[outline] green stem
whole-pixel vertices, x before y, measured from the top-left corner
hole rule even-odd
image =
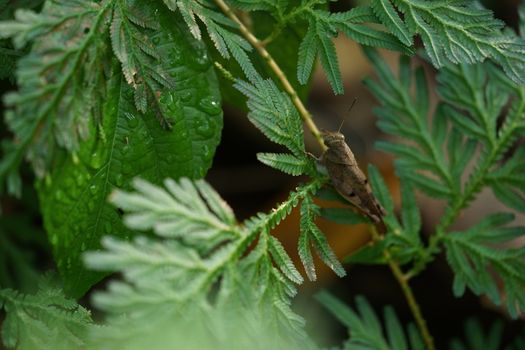
[[[277,77],[281,83],[284,89],[291,99],[292,102],[297,109],[306,126],[314,137],[319,145],[322,151],[325,151],[327,148],[323,141],[320,131],[314,122],[312,116],[303,103],[295,90],[282,70],[270,54],[265,48],[264,44],[257,38],[250,31],[242,22],[228,5],[222,0],[214,0],[217,5],[223,12],[227,16],[238,25],[241,34],[256,50],[259,54],[266,62],[269,67]]]
[[[388,248],[387,248],[382,252],[388,264],[391,271],[401,288],[408,305],[415,320],[427,349],[430,350],[435,350],[433,338],[427,326],[425,318],[424,318],[420,307],[408,282],[408,278],[403,272],[398,263],[392,256]],[[377,232],[376,227],[372,227],[371,231],[372,233],[372,239],[376,242],[381,241],[381,235]]]

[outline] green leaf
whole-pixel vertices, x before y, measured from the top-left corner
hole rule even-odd
[[[411,55],[414,53],[413,49],[409,46],[404,45],[394,36],[389,33],[377,29],[372,26],[365,24],[365,22],[376,23],[377,20],[370,7],[364,6],[359,6],[345,12],[332,13],[330,17],[331,22],[337,29],[341,31],[347,36],[361,45],[384,48],[405,53]]]
[[[484,330],[482,326],[478,320],[474,318],[468,318],[464,326],[466,344],[461,340],[456,338],[450,343],[450,348],[454,350],[495,350],[502,349],[503,324],[499,319],[493,323],[488,331]]]
[[[387,306],[384,311],[385,326],[387,335],[388,341],[392,349],[396,349],[400,350],[407,349],[407,342],[400,322],[393,308],[389,306]]]
[[[296,156],[289,154],[267,153],[257,153],[257,159],[264,164],[281,171],[290,175],[297,176],[301,175],[307,172],[308,168],[310,165],[306,155],[302,158],[297,158]]]
[[[263,80],[260,77],[256,82],[252,84],[242,81],[237,81],[235,87],[249,98],[247,103],[249,110],[248,118],[262,133],[272,141],[285,146],[298,158],[304,159],[305,155],[305,149],[303,137],[303,128],[301,119],[296,109],[287,95],[278,89],[273,80]]]
[[[387,213],[394,213],[394,206],[392,198],[386,185],[382,177],[376,167],[372,165],[369,165],[368,170],[368,174],[371,186],[377,199],[384,208]]]
[[[272,256],[277,265],[284,275],[293,282],[299,284],[303,283],[303,279],[289,256],[280,242],[275,237],[271,236],[269,238],[269,249]]]
[[[411,44],[413,35],[419,35],[423,43],[426,52],[434,66],[439,68],[450,62],[455,64],[462,63],[470,64],[481,62],[487,58],[502,66],[508,76],[515,82],[524,83],[523,71],[525,67],[525,57],[523,53],[525,41],[509,31],[503,30],[504,23],[494,18],[492,12],[481,7],[478,3],[459,0],[448,1],[390,0],[373,0],[372,7],[376,15],[381,22],[386,27],[405,44]],[[398,12],[403,13],[403,20],[399,17]]]
[[[202,1],[186,0],[163,0],[167,7],[172,11],[179,12],[192,34],[196,39],[200,40],[202,36],[197,19],[202,21],[207,31],[210,38],[221,55],[224,59],[234,58],[248,79],[253,82],[257,79],[258,74],[248,55],[252,48],[248,42],[234,31],[239,26],[227,17],[217,8],[213,4]]]
[[[419,241],[419,234],[422,225],[420,213],[418,204],[416,202],[414,190],[409,182],[405,180],[402,180],[401,185],[401,192],[402,204],[401,213],[404,232],[414,240]]]
[[[308,20],[309,23],[308,30],[299,48],[298,65],[298,79],[303,85],[307,82],[311,73],[317,53],[319,53],[321,64],[326,74],[328,80],[335,94],[342,94],[344,91],[336,51],[332,39],[336,34],[335,29],[329,21],[330,15],[327,11],[311,11]]]
[[[407,53],[412,53],[412,49],[406,46],[393,36],[383,31],[378,30],[371,26],[364,25],[365,22],[378,22],[370,8],[362,6],[345,12],[333,13],[320,9],[311,9],[305,10],[306,6],[294,12],[309,23],[308,29],[300,45],[297,66],[297,76],[300,83],[304,84],[308,81],[315,62],[315,57],[319,55],[322,67],[335,94],[340,94],[344,92],[338,60],[332,39],[337,36],[338,30],[343,32],[352,39],[363,45],[370,46],[382,47]]]
[[[160,100],[164,94],[174,89],[174,79],[168,74],[166,65],[161,65],[161,54],[163,50],[159,50],[160,36],[155,34],[159,31],[159,20],[155,14],[158,9],[151,5],[151,1],[139,0],[122,2],[117,0],[114,8],[110,34],[113,51],[121,64],[123,74],[128,84],[134,88],[134,99],[136,109],[143,113],[148,109],[153,109],[162,126],[169,128],[173,122],[169,111],[165,110],[164,105]]]
[[[12,39],[16,49],[20,49],[37,37],[39,42],[33,44],[28,55],[20,59],[17,71],[18,91],[5,96],[5,103],[9,108],[5,114],[5,121],[17,140],[4,145],[4,157],[0,164],[0,183],[17,177],[18,168],[24,157],[30,160],[37,176],[42,177],[48,172],[51,161],[58,147],[72,152],[78,150],[80,141],[86,138],[90,120],[99,118],[100,101],[103,100],[105,80],[104,72],[110,60],[107,56],[109,51],[103,34],[107,27],[106,18],[111,9],[110,2],[97,3],[74,0],[59,0],[52,2],[47,2],[40,14],[20,9],[16,11],[15,20],[0,22],[0,37]],[[56,35],[55,31],[59,27],[67,29],[67,34]],[[17,193],[17,189],[10,185],[9,191]]]
[[[296,75],[299,46],[308,26],[306,21],[299,20],[293,23],[289,22],[280,31],[265,47],[284,73],[301,100],[306,101],[310,87],[307,83],[310,80],[307,78],[304,84],[300,83]],[[280,22],[264,11],[257,11],[246,14],[252,22],[251,30],[256,37],[262,39],[267,38],[274,34],[275,26],[280,26]],[[224,78],[219,73],[219,80],[224,104],[232,105],[242,110],[246,110],[246,97],[240,93],[237,89],[233,88],[230,80]],[[275,81],[277,78],[264,59],[255,50],[248,53],[249,60],[253,63],[255,70],[265,78],[270,78]],[[217,50],[211,52],[213,60],[218,62],[223,66],[235,77],[241,77],[243,73],[238,64],[232,60],[228,60],[223,58]],[[270,1],[272,6],[276,2]],[[213,46],[210,42],[209,46]]]
[[[522,212],[525,212],[525,180],[522,175],[525,170],[525,147],[522,146],[516,150],[512,156],[499,168],[487,174],[487,179],[496,197],[503,203],[509,207]]]
[[[402,20],[394,7],[389,0],[374,0],[372,3],[372,8],[375,14],[386,27],[403,43],[408,46],[412,45],[412,36],[409,32],[408,28]]]
[[[176,83],[176,89],[163,94],[160,100],[175,122],[170,130],[163,129],[157,122],[153,110],[141,115],[136,109],[133,100],[133,90],[118,75],[112,78],[103,111],[102,123],[98,136],[93,125],[90,138],[82,144],[75,158],[64,156],[58,160],[51,175],[40,183],[39,192],[44,221],[59,269],[64,279],[66,292],[79,297],[94,283],[105,275],[98,272],[86,272],[79,258],[83,251],[98,249],[101,236],[111,234],[127,239],[132,232],[122,225],[118,211],[106,202],[109,193],[115,188],[129,188],[132,178],[139,176],[159,184],[167,176],[189,176],[195,178],[203,177],[210,165],[214,151],[219,142],[222,118],[216,79],[210,63],[195,63],[198,52],[194,48],[197,44],[180,23],[176,25],[168,24],[172,15],[166,14],[160,17],[159,25],[163,28],[156,36],[164,51],[176,50],[184,53],[185,61],[173,62],[169,71]]]
[[[42,281],[37,293],[33,295],[24,295],[9,289],[0,289],[0,308],[6,311],[7,316],[2,325],[2,340],[5,347],[21,349],[57,349],[80,348],[86,346],[89,331],[94,327],[90,312],[73,300],[65,297],[62,290],[52,285],[51,281]]]
[[[290,309],[290,299],[296,292],[291,280],[299,283],[302,279],[281,244],[268,234],[273,224],[299,200],[319,187],[318,183],[311,183],[300,189],[281,205],[267,214],[259,214],[240,225],[222,217],[223,210],[216,210],[218,194],[202,180],[196,181],[183,178],[177,181],[166,179],[163,188],[141,180],[134,181],[135,192],[116,191],[112,198],[113,203],[126,211],[124,221],[131,230],[152,230],[153,234],[128,242],[112,237],[104,237],[102,250],[87,253],[84,258],[88,266],[100,271],[118,271],[123,277],[122,281],[112,281],[107,291],[94,294],[94,304],[108,314],[109,331],[96,332],[97,339],[104,339],[104,344],[132,344],[144,338],[161,337],[169,343],[186,349],[186,340],[180,334],[201,335],[209,348],[209,342],[226,347],[231,344],[230,334],[237,344],[249,344],[243,334],[248,334],[253,343],[254,336],[273,334],[270,344],[288,344],[293,347],[308,341],[304,336],[304,321]],[[173,334],[173,330],[179,336],[173,338],[162,333]],[[257,239],[257,243],[253,249],[251,243]]]
[[[349,208],[321,208],[320,212],[320,216],[327,220],[332,221],[339,224],[346,225],[351,225],[365,223],[370,223],[370,221],[367,217],[360,214]]]
[[[298,253],[301,261],[305,270],[307,276],[310,281],[315,281],[317,277],[316,275],[315,266],[313,261],[313,257],[311,251],[310,241],[308,231],[302,230],[300,234],[298,242]]]
[[[343,94],[344,90],[335,46],[330,37],[329,29],[323,26],[319,26],[316,30],[317,31],[318,45],[320,48],[319,53],[321,65],[335,94]]]
[[[316,29],[314,25],[310,24],[306,33],[299,47],[298,55],[297,70],[297,76],[300,83],[304,85],[309,81],[310,76],[313,69],[317,54],[317,41],[315,29]]]
[[[324,234],[317,226],[314,221],[319,211],[319,207],[314,204],[311,197],[306,197],[303,201],[301,207],[301,212],[300,227],[301,233],[298,247],[300,257],[310,280],[315,280],[316,276],[310,249],[310,244],[312,244],[321,260],[340,277],[343,277],[347,274],[331,248]]]
[[[386,260],[384,254],[385,249],[387,248],[387,241],[383,240],[376,243],[370,242],[344,258],[344,263],[351,264],[386,264]]]
[[[385,151],[392,153],[400,158],[396,163],[396,169],[399,176],[409,179],[412,184],[433,196],[450,198],[453,190],[457,191],[441,145],[448,126],[442,114],[435,114],[432,129],[428,122],[429,106],[428,88],[423,70],[419,68],[415,74],[415,79],[409,74],[403,77],[402,72],[411,71],[410,62],[406,60],[400,60],[400,75],[396,78],[391,70],[375,51],[367,49],[365,53],[372,62],[382,82],[378,83],[368,80],[364,81],[383,106],[375,111],[379,118],[378,126],[385,132],[402,138],[403,142],[384,141],[377,143],[377,147]],[[418,93],[412,94],[411,89],[412,85]],[[432,172],[436,176],[428,177],[428,171]],[[426,175],[417,170],[427,170]]]
[[[513,215],[501,214],[496,214],[490,216],[471,228],[463,232],[452,232],[443,237],[447,253],[447,259],[455,274],[454,287],[455,296],[462,296],[467,286],[477,295],[485,294],[496,304],[501,304],[500,292],[498,288],[500,278],[503,284],[506,297],[505,303],[510,314],[515,317],[525,309],[525,298],[523,292],[525,285],[525,249],[522,245],[515,248],[496,248],[488,245],[502,242],[505,238],[510,239],[521,236],[523,228],[503,226],[513,220]]]
[[[384,314],[386,337],[383,331],[380,321],[371,307],[364,297],[360,296],[356,296],[356,304],[357,312],[352,309],[326,291],[322,291],[316,295],[316,299],[324,306],[349,329],[350,337],[346,342],[344,348],[347,349],[381,349],[404,350],[408,349],[405,333],[394,311],[391,307],[385,307]],[[422,344],[420,336],[413,332],[410,332],[410,324],[409,331],[411,337],[410,342],[413,350],[424,349],[418,344]]]

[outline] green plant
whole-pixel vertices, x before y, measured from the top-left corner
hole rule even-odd
[[[481,190],[488,187],[507,208],[525,213],[524,149],[519,140],[525,136],[525,41],[478,4],[462,1],[376,0],[344,12],[331,13],[324,1],[207,0],[47,0],[39,13],[19,8],[12,19],[0,22],[0,38],[9,39],[18,51],[29,50],[18,62],[16,74],[19,90],[6,95],[5,121],[15,139],[5,143],[0,176],[10,194],[20,194],[22,183],[17,171],[25,157],[33,167],[45,227],[64,286],[64,291],[45,284],[36,295],[22,295],[10,289],[0,289],[0,305],[8,312],[2,330],[5,345],[23,348],[118,347],[134,348],[176,346],[183,348],[251,348],[254,336],[262,348],[318,348],[304,330],[304,320],[290,305],[304,278],[279,240],[270,233],[294,208],[300,206],[298,253],[308,279],[316,280],[313,252],[340,277],[347,274],[315,221],[320,216],[345,224],[368,223],[373,241],[344,260],[351,264],[387,264],[400,285],[416,323],[403,329],[392,308],[385,309],[385,332],[366,300],[357,298],[358,314],[326,293],[318,298],[351,330],[344,348],[412,349],[435,348],[433,339],[409,283],[444,250],[455,277],[453,291],[458,298],[468,289],[506,307],[510,315],[517,318],[525,309],[525,247],[509,248],[500,246],[522,235],[524,228],[514,225],[514,213],[496,213],[463,230],[450,227]],[[397,138],[377,143],[378,148],[396,156],[396,170],[401,182],[402,207],[398,218],[391,195],[378,170],[371,165],[368,170],[372,190],[387,214],[375,225],[353,209],[320,208],[314,201],[321,188],[330,188],[330,178],[304,146],[303,123],[324,152],[326,148],[320,132],[304,103],[307,86],[317,56],[335,94],[344,93],[333,39],[340,32],[362,45],[379,78],[364,81],[382,105],[376,110],[380,130]],[[225,102],[238,105],[245,101],[250,122],[273,142],[284,147],[288,153],[258,153],[257,158],[265,164],[293,176],[304,175],[306,180],[269,213],[260,213],[242,222],[202,177],[210,167],[222,128],[221,92]],[[427,239],[421,236],[422,222],[415,196],[417,190],[447,202],[447,209]],[[63,295],[78,299],[110,272],[121,272],[122,279],[110,283],[106,292],[94,291],[93,304],[106,315],[104,325],[94,324],[88,311]],[[439,102],[435,108],[430,102],[429,80],[407,55],[415,54],[414,36],[423,40],[424,56],[437,70]],[[402,53],[397,77],[373,48],[396,50]],[[290,55],[279,55],[275,42],[283,40],[298,49]],[[501,300],[500,280],[505,298]]]

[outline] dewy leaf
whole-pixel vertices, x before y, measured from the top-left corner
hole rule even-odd
[[[168,66],[161,61],[169,61],[159,55],[162,50],[158,46],[160,42],[159,37],[154,34],[160,29],[154,12],[159,10],[147,0],[116,0],[110,32],[113,51],[121,64],[123,74],[128,82],[134,89],[135,106],[140,112],[145,113],[147,108],[152,109],[163,126],[167,128],[171,127],[170,113],[164,107],[160,100],[165,92],[168,92],[174,88],[174,81],[167,71]],[[173,58],[174,53],[170,52],[168,57]],[[200,56],[197,61],[204,59]],[[200,53],[205,56],[205,51]]]
[[[19,9],[16,13],[15,20],[0,22],[0,37],[11,37],[16,48],[22,48],[32,40],[38,38],[32,45],[30,53],[19,61],[17,76],[19,87],[18,92],[5,95],[5,102],[9,109],[5,115],[6,123],[17,139],[4,147],[4,157],[0,165],[0,179],[4,182],[5,178],[12,178],[16,176],[19,164],[25,156],[32,164],[38,177],[45,175],[58,145],[69,151],[77,150],[81,139],[86,137],[89,119],[98,118],[99,101],[103,100],[105,80],[104,72],[107,68],[108,54],[107,40],[104,36],[107,26],[107,19],[112,3],[104,0],[99,3],[90,1],[68,0],[59,0],[46,3],[40,15],[31,11]],[[11,193],[17,188],[10,188]]]
[[[125,238],[130,236],[131,231],[123,226],[118,210],[109,205],[106,201],[109,194],[114,188],[129,188],[131,179],[138,176],[156,183],[169,176],[175,177],[186,176],[197,178],[203,177],[211,163],[214,151],[219,142],[222,118],[216,77],[209,61],[202,61],[204,47],[188,34],[183,24],[173,20],[174,13],[160,14],[158,23],[162,29],[154,36],[154,41],[159,41],[159,55],[165,57],[175,51],[180,53],[179,60],[172,61],[168,72],[176,83],[173,91],[163,93],[160,100],[174,122],[171,130],[163,129],[156,120],[154,112],[150,111],[144,114],[138,112],[133,101],[133,90],[116,72],[111,81],[107,99],[104,105],[101,129],[105,137],[101,137],[92,130],[90,138],[82,144],[76,158],[64,157],[57,163],[51,175],[40,183],[39,191],[44,220],[59,269],[64,279],[67,292],[79,297],[95,282],[105,275],[98,272],[86,272],[79,257],[83,251],[98,249],[101,236],[110,234]]]

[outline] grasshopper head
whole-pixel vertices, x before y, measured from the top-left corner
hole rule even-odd
[[[342,142],[342,143],[346,142],[343,134],[339,132],[329,131],[322,131],[321,134],[323,140],[327,147],[331,148],[333,146]]]

